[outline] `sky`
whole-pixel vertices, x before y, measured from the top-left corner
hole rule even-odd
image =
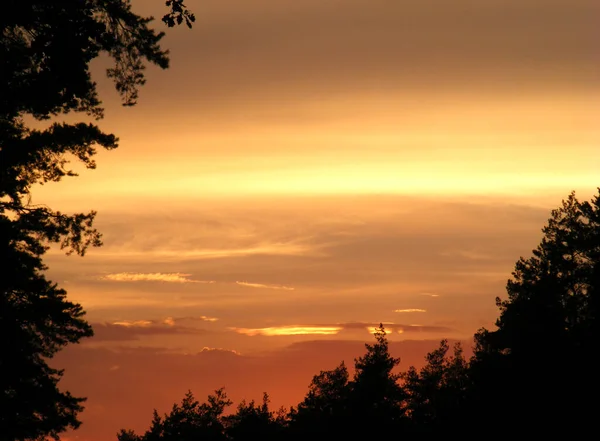
[[[34,200],[68,212],[98,210],[97,227],[104,233],[104,246],[79,259],[54,250],[48,253],[49,276],[84,306],[97,335],[60,353],[55,364],[67,368],[63,384],[75,394],[88,396],[81,429],[64,438],[88,441],[112,439],[119,428],[147,429],[153,408],[164,412],[190,388],[201,399],[223,385],[234,400],[258,398],[269,391],[274,406],[297,404],[314,374],[360,355],[373,327],[383,321],[402,370],[423,363],[423,356],[443,338],[470,343],[473,333],[483,326],[491,328],[498,313],[494,298],[502,295],[517,258],[530,255],[552,210],[574,189],[581,199],[592,197],[600,183],[599,129],[597,124],[600,71],[597,48],[599,3],[591,0],[301,0],[187,0],[197,19],[193,29],[165,29],[164,47],[170,49],[171,67],[166,71],[151,67],[137,107],[125,108],[103,73],[108,60],[95,60],[92,70],[107,112],[101,127],[120,136],[119,150],[98,153],[98,168],[71,180],[34,189]],[[164,1],[132,1],[135,12],[160,17],[165,13]]]

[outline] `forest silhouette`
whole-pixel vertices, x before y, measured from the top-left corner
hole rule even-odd
[[[225,413],[231,403],[223,389],[219,389],[202,404],[190,392],[167,414],[161,416],[155,411],[150,427],[142,436],[123,429],[118,436],[119,441],[261,440],[331,440],[394,437],[413,439],[448,436],[504,438],[510,436],[550,437],[560,434],[578,439],[598,431],[594,417],[597,407],[591,395],[598,385],[594,360],[597,347],[597,313],[600,284],[600,191],[591,201],[580,202],[573,193],[553,212],[543,231],[543,240],[528,259],[520,258],[507,285],[507,300],[495,299],[500,312],[495,330],[481,329],[474,335],[473,356],[466,360],[460,342],[451,348],[446,340],[441,341],[438,348],[427,354],[425,366],[418,370],[413,367],[402,373],[396,372],[401,359],[390,356],[384,324],[376,328],[374,344],[366,344],[366,353],[354,361],[354,374],[351,378],[345,363],[315,375],[303,400],[291,409],[271,410],[267,393],[261,402],[242,402],[233,413]]]
[[[140,435],[125,429],[118,434],[119,441],[265,440],[326,440],[394,437],[412,439],[440,436],[489,438],[566,436],[577,439],[596,433],[598,376],[596,370],[598,296],[600,289],[600,192],[589,201],[579,201],[573,192],[551,216],[543,231],[543,239],[530,258],[520,258],[507,285],[507,299],[495,299],[500,313],[494,330],[480,329],[473,337],[473,357],[465,358],[460,345],[450,348],[446,339],[426,357],[425,367],[398,372],[400,360],[390,355],[384,325],[378,328],[364,355],[356,359],[352,376],[344,363],[315,375],[303,400],[291,409],[271,410],[267,393],[261,402],[243,402],[233,411],[224,389],[219,389],[201,403],[190,392],[164,416],[155,412],[147,431]],[[115,149],[119,139],[91,123],[52,123],[45,129],[36,124],[72,112],[99,120],[104,114],[88,65],[103,53],[115,63],[107,72],[127,107],[136,103],[147,63],[167,69],[169,58],[159,44],[164,34],[148,27],[153,18],[136,15],[126,0],[7,0],[0,15],[0,260],[0,333],[3,337],[0,358],[0,441],[57,439],[65,430],[78,428],[84,400],[58,388],[63,372],[48,363],[61,348],[94,334],[81,305],[68,301],[66,291],[45,277],[44,253],[55,243],[70,253],[84,255],[88,248],[101,245],[101,234],[92,226],[96,212],[68,214],[31,203],[32,187],[77,175],[69,167],[69,158],[75,158],[88,168],[95,168],[96,148]],[[190,27],[195,19],[180,0],[169,0],[163,22],[168,26],[184,24]]]

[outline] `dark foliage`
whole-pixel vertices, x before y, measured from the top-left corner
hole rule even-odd
[[[454,347],[453,355],[448,357],[449,346],[447,340],[442,340],[439,347],[426,356],[427,364],[419,372],[412,366],[402,375],[404,391],[406,395],[405,407],[406,415],[410,420],[410,431],[417,434],[440,435],[450,430],[455,431],[468,426],[469,422],[464,413],[468,395],[469,379],[467,365],[461,345],[457,343]]]
[[[189,441],[204,440],[209,441],[232,440],[247,441],[260,440],[267,441],[280,439],[284,425],[285,416],[281,412],[277,415],[270,411],[268,405],[269,401],[268,396],[264,395],[262,403],[258,406],[253,400],[249,403],[243,402],[239,405],[235,414],[225,416],[224,412],[231,403],[222,389],[218,389],[214,394],[209,396],[207,402],[200,404],[189,391],[179,405],[174,405],[170,413],[160,417],[155,410],[150,429],[143,435],[139,436],[130,430],[123,430],[117,435],[118,441]]]
[[[471,360],[465,360],[461,344],[455,345],[451,354],[447,340],[442,340],[438,348],[426,355],[426,365],[418,371],[413,366],[400,375],[394,372],[400,360],[390,355],[385,331],[382,325],[375,332],[375,344],[366,344],[366,353],[355,361],[353,379],[343,362],[335,369],[315,375],[304,400],[286,414],[276,418],[268,409],[266,397],[261,406],[242,404],[234,415],[221,418],[219,439],[236,440],[258,439],[271,440],[356,440],[368,438],[429,439],[450,435],[470,438],[488,436],[494,439],[508,436],[540,438],[561,435],[574,439],[582,439],[597,432],[596,407],[592,394],[599,389],[595,366],[598,299],[600,288],[600,193],[589,202],[579,202],[572,193],[559,209],[553,211],[541,243],[529,259],[520,258],[507,285],[508,299],[496,301],[500,311],[496,331],[480,330],[475,336],[475,352]],[[149,433],[139,438],[131,432],[121,432],[119,441],[150,441]],[[159,440],[184,439],[163,437]]]
[[[350,384],[349,413],[352,423],[353,431],[363,431],[368,429],[376,436],[383,436],[399,429],[402,425],[404,412],[402,406],[404,398],[404,392],[399,383],[400,374],[393,372],[400,362],[400,358],[395,358],[390,355],[386,333],[382,324],[375,331],[374,335],[376,340],[374,344],[366,344],[366,353],[361,357],[355,360],[355,372],[353,380]]]
[[[201,404],[196,400],[191,392],[187,393],[180,405],[174,405],[170,413],[160,417],[155,410],[150,429],[143,436],[138,436],[132,431],[123,430],[117,435],[118,441],[194,441],[199,439],[210,441],[226,440],[223,414],[226,408],[232,404],[222,389],[218,389],[215,394],[209,396],[207,402]]]
[[[166,6],[170,8],[170,12],[163,16],[162,21],[170,27],[172,27],[176,25],[180,25],[185,22],[186,26],[190,29],[195,21],[195,15],[188,10],[182,0],[166,0]]]
[[[346,425],[349,415],[349,404],[350,392],[349,373],[343,361],[338,367],[329,371],[321,371],[320,374],[314,376],[306,396],[296,409],[292,408],[290,412],[290,425],[291,439],[297,440],[308,439],[330,439],[336,436],[345,435],[350,431]]]
[[[600,194],[588,202],[579,202],[572,193],[552,215],[543,231],[544,237],[531,258],[519,260],[507,285],[508,300],[495,300],[501,312],[495,331],[481,330],[475,335],[476,351],[471,367],[475,386],[476,399],[472,410],[481,424],[488,424],[497,419],[505,421],[501,430],[508,432],[519,428],[533,434],[551,434],[560,431],[582,434],[593,428],[595,409],[589,402],[589,390],[596,390],[598,382],[594,367],[596,358],[598,327],[597,320],[600,265]]]
[[[68,343],[75,343],[81,338],[92,334],[91,328],[83,319],[82,306],[66,301],[66,292],[47,280],[43,274],[44,267],[41,257],[45,249],[35,235],[38,229],[44,230],[44,222],[36,218],[37,212],[25,214],[13,221],[4,216],[0,216],[0,248],[2,267],[0,306],[0,333],[3,337],[0,364],[0,439],[5,440],[37,439],[42,435],[54,436],[67,426],[76,427],[80,424],[75,417],[81,409],[81,400],[57,389],[62,371],[49,367],[47,360]]]
[[[253,400],[247,403],[243,400],[238,407],[236,413],[225,418],[226,435],[230,439],[238,441],[252,441],[256,440],[269,441],[279,440],[284,433],[286,421],[285,410],[281,409],[275,414],[269,408],[269,396],[265,393],[261,404],[259,405]]]
[[[30,204],[33,185],[59,181],[66,176],[75,176],[68,163],[71,159],[79,160],[88,168],[95,168],[94,156],[97,148],[113,149],[117,147],[117,138],[91,123],[52,123],[46,128],[33,128],[27,121],[43,121],[72,112],[80,112],[97,119],[102,117],[103,111],[89,68],[91,61],[104,53],[111,57],[114,63],[107,72],[127,106],[135,105],[139,88],[145,82],[144,71],[147,62],[168,68],[168,54],[158,46],[163,34],[148,27],[153,18],[135,15],[128,0],[5,0],[0,19],[0,258],[2,268],[0,283],[0,332],[3,337],[3,348],[0,360],[0,441],[56,437],[68,427],[77,427],[82,400],[57,389],[62,371],[51,368],[47,362],[62,347],[92,334],[81,306],[67,301],[65,291],[45,278],[42,258],[50,243],[58,244],[69,253],[83,255],[88,247],[101,245],[101,236],[93,226],[95,213],[66,214],[47,207]],[[168,2],[169,12],[164,19],[169,26],[184,21],[189,26],[195,19],[181,1]]]

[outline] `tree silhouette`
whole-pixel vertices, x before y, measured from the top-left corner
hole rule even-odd
[[[393,358],[389,352],[388,343],[384,327],[382,323],[375,331],[374,335],[376,340],[374,344],[365,344],[367,352],[362,356],[355,360],[355,374],[350,386],[351,390],[350,399],[350,421],[357,431],[368,429],[373,436],[382,436],[400,428],[404,420],[404,413],[402,405],[405,395],[404,391],[399,383],[400,375],[393,372],[400,362],[399,358]]]
[[[438,348],[426,355],[427,364],[418,371],[412,366],[402,376],[404,390],[406,394],[406,414],[410,418],[412,431],[421,434],[436,434],[440,435],[451,429],[456,430],[465,426],[465,418],[464,411],[469,391],[468,364],[463,355],[463,351],[460,343],[455,344],[452,356],[448,356],[449,346],[447,340],[442,340]]]
[[[153,419],[150,427],[144,435],[138,435],[132,430],[121,430],[117,435],[118,441],[194,441],[198,440],[215,441],[225,440],[238,441],[250,441],[257,440],[270,441],[279,440],[285,426],[285,413],[282,408],[277,414],[270,411],[268,394],[264,393],[262,404],[258,405],[253,401],[240,403],[235,414],[225,416],[224,412],[231,403],[223,389],[217,389],[213,395],[209,395],[207,402],[200,404],[190,391],[186,394],[180,405],[174,405],[171,412],[161,417],[154,411]]]
[[[375,344],[365,344],[366,353],[355,360],[355,371],[353,379],[349,382],[349,373],[343,361],[335,370],[323,371],[314,377],[309,387],[308,393],[302,402],[290,414],[290,426],[293,439],[315,439],[322,440],[331,439],[352,438],[358,433],[368,432],[371,436],[381,436],[401,428],[404,421],[402,404],[405,395],[399,381],[400,375],[393,372],[401,360],[390,355],[385,328],[381,324],[374,332]]]
[[[166,6],[170,8],[169,12],[163,16],[162,21],[170,27],[172,27],[176,25],[180,25],[185,22],[186,26],[191,29],[192,23],[195,22],[195,15],[189,11],[183,2],[183,0],[166,0]]]
[[[135,105],[139,87],[145,83],[144,73],[145,63],[153,63],[165,69],[168,65],[167,53],[158,46],[164,33],[157,33],[148,26],[152,19],[136,15],[127,0],[6,0],[0,16],[0,160],[0,256],[3,266],[0,281],[0,332],[5,336],[0,359],[0,433],[3,440],[38,439],[45,436],[56,437],[68,427],[77,427],[82,400],[57,389],[62,371],[50,368],[47,362],[62,347],[93,333],[84,319],[82,307],[66,300],[66,293],[44,277],[43,256],[49,244],[56,243],[68,251],[83,255],[88,247],[101,245],[100,233],[93,228],[94,212],[68,215],[47,207],[31,205],[31,190],[34,185],[60,181],[64,176],[75,176],[68,162],[74,157],[88,168],[95,168],[94,156],[98,147],[109,149],[117,148],[117,138],[91,123],[52,123],[46,129],[34,128],[27,124],[32,118],[41,121],[72,112],[81,113],[99,119],[104,114],[89,69],[90,62],[101,54],[108,54],[115,64],[106,72],[114,81],[125,105]],[[167,2],[170,10],[163,19],[169,26],[186,21],[189,26],[194,19],[181,0]]]
[[[344,362],[331,371],[323,371],[314,376],[306,396],[296,409],[292,409],[290,413],[290,425],[293,439],[331,439],[336,436],[344,435],[346,433],[350,393],[349,374]]]
[[[268,396],[265,392],[261,405],[257,405],[254,400],[247,403],[243,401],[240,403],[235,414],[225,417],[226,433],[229,439],[235,441],[252,441],[256,440],[269,441],[273,441],[278,440],[282,436],[285,425],[285,412],[282,408],[276,416],[269,408],[270,401]]]
[[[81,400],[58,390],[58,383],[63,371],[52,369],[46,361],[66,344],[76,342],[81,338],[92,334],[90,326],[82,319],[83,312],[80,306],[67,301],[65,292],[46,279],[42,273],[45,268],[41,259],[44,249],[30,232],[33,221],[24,229],[20,226],[30,218],[23,216],[13,222],[0,215],[0,249],[3,272],[0,278],[0,332],[3,336],[0,361],[0,440],[38,439],[42,435],[55,436],[65,426],[77,427],[76,413],[81,410]]]
[[[509,432],[517,429],[531,433],[554,433],[559,430],[583,433],[592,425],[595,406],[587,402],[590,389],[597,390],[598,378],[594,368],[597,345],[597,321],[600,262],[600,196],[595,196],[591,202],[579,202],[573,192],[552,215],[543,231],[543,239],[530,258],[519,260],[507,285],[508,300],[495,299],[501,313],[496,323],[498,329],[494,331],[483,329],[475,335],[476,349],[471,368],[476,387],[475,391],[477,398],[472,407],[482,425],[503,420],[502,430]]]
[[[401,360],[390,355],[385,329],[381,324],[374,332],[375,344],[365,344],[366,353],[355,360],[355,372],[353,378],[349,381],[349,373],[343,362],[333,370],[321,372],[313,378],[306,397],[290,414],[290,426],[293,439],[335,439],[352,437],[367,430],[370,435],[383,435],[401,427],[404,421],[402,404],[405,395],[399,382],[400,375],[393,372]]]
[[[276,413],[270,412],[268,394],[264,395],[262,404],[258,405],[253,401],[240,403],[235,414],[223,416],[223,411],[231,403],[221,388],[214,396],[209,397],[208,404],[199,404],[189,392],[180,405],[174,407],[170,414],[160,417],[155,410],[151,428],[141,437],[130,430],[122,430],[118,435],[118,441],[163,441],[214,440],[228,439],[234,441],[259,440],[308,440],[356,439],[357,434],[388,435],[406,427],[402,403],[405,395],[398,381],[400,376],[392,372],[400,361],[389,354],[386,333],[382,324],[375,332],[375,344],[365,344],[367,351],[363,356],[355,360],[355,373],[353,380],[349,382],[349,373],[343,362],[333,370],[323,371],[314,376],[305,399],[286,415],[283,408]]]
[[[117,436],[119,441],[194,441],[198,440],[213,441],[226,440],[223,414],[225,410],[231,403],[223,389],[217,389],[213,395],[209,395],[207,402],[201,404],[196,400],[191,392],[187,393],[180,404],[173,405],[171,412],[160,417],[155,409],[150,429],[140,437],[130,430],[121,430]]]

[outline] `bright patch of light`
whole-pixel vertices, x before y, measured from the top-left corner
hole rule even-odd
[[[246,335],[251,336],[261,335],[266,336],[278,336],[301,335],[334,335],[338,333],[343,329],[339,326],[283,326],[281,327],[255,328],[232,328],[235,332]]]

